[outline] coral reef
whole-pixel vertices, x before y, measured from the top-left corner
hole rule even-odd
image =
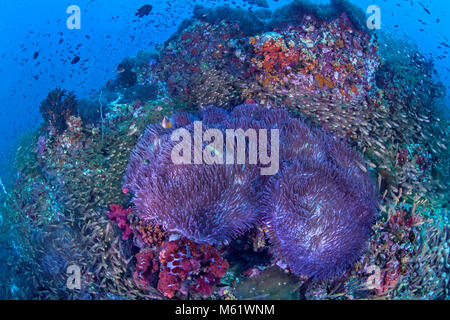
[[[322,24],[310,17],[306,17],[302,28],[296,28],[282,29],[276,33],[272,32],[251,37],[249,41],[254,48],[254,55],[251,61],[251,65],[255,70],[258,81],[265,87],[274,86],[274,90],[285,90],[292,87],[304,93],[312,93],[318,96],[326,94],[330,99],[363,104],[373,95],[372,90],[375,83],[375,74],[378,64],[377,48],[373,43],[369,34],[353,30],[346,16],[340,16],[328,24]],[[283,89],[277,88],[283,85]]]
[[[137,81],[137,76],[135,72],[133,72],[134,64],[134,60],[130,58],[126,58],[119,64],[116,71],[118,74],[117,81],[119,86],[126,88],[128,88],[134,85]]]
[[[155,226],[147,222],[140,220],[136,221],[138,222],[132,223],[132,227],[134,236],[134,243],[138,248],[151,247],[158,246],[162,244],[165,238],[164,233],[160,225]]]
[[[122,235],[122,239],[124,240],[128,240],[130,236],[133,232],[131,228],[130,229],[130,224],[128,218],[129,214],[133,211],[130,209],[124,209],[121,205],[117,204],[111,204],[110,207],[110,212],[108,212],[108,216],[110,220],[114,222],[118,222],[118,227],[122,229],[123,229]]]
[[[193,13],[195,18],[201,21],[207,22],[211,24],[216,24],[224,21],[237,23],[245,35],[249,36],[264,31],[264,24],[255,14],[250,11],[238,8],[233,8],[225,6],[220,6],[216,8],[207,8],[200,5],[195,5]]]
[[[176,239],[168,242],[160,253],[160,260],[162,264],[162,269],[159,277],[158,286],[158,290],[171,299],[178,291],[185,294],[192,290],[203,296],[210,296],[213,291],[213,287],[219,283],[219,279],[224,276],[228,268],[228,262],[222,258],[219,252],[213,247],[209,245],[198,245],[188,240],[182,239]],[[192,284],[185,284],[186,280]]]
[[[47,130],[53,131],[57,134],[61,133],[68,128],[66,123],[70,116],[76,116],[76,107],[77,103],[75,95],[71,92],[67,92],[67,90],[58,88],[49,93],[45,100],[43,100],[39,108],[39,110],[43,118],[46,123]]]
[[[329,22],[344,14],[349,18],[355,28],[362,31],[367,31],[366,21],[366,17],[363,11],[356,6],[352,4],[347,0],[332,0],[327,4],[314,4],[307,0],[295,0],[288,4],[274,11],[272,18],[268,25],[268,28],[276,28],[291,25],[303,24],[306,17],[313,16],[324,22]]]
[[[252,33],[242,29],[249,24],[236,22],[235,18],[221,19],[217,17],[239,17],[238,13],[232,15],[224,8],[209,9],[197,8],[195,18],[187,21],[185,26],[165,44],[151,74],[147,74],[147,78],[156,83],[160,81],[167,84],[169,94],[192,105],[203,107],[211,104],[223,107],[229,107],[247,101],[254,101],[263,105],[290,105],[286,99],[300,92],[348,103],[362,104],[366,107],[378,97],[375,88],[375,76],[379,63],[378,49],[374,37],[364,29],[355,29],[354,25],[343,7],[347,7],[346,1],[335,1],[333,6],[328,10],[334,14],[326,19],[315,14],[303,14],[290,24],[283,22],[279,27],[259,28]],[[300,6],[301,0],[293,3]]]
[[[1,194],[0,219],[1,247],[0,298],[21,299],[237,299],[449,299],[449,243],[450,123],[439,108],[445,90],[435,76],[434,65],[409,43],[377,32],[377,38],[364,28],[365,18],[346,1],[332,1],[330,5],[314,6],[305,1],[295,1],[280,10],[251,11],[197,7],[193,17],[183,22],[177,32],[157,51],[141,51],[136,58],[127,58],[115,71],[118,76],[77,106],[73,95],[62,89],[53,90],[41,105],[45,127],[24,134],[17,149],[15,182]],[[205,128],[280,128],[280,172],[275,178],[258,177],[259,164],[237,176],[213,167],[178,168],[170,164],[170,134],[181,126],[192,133],[193,120],[202,120]],[[82,290],[68,290],[66,267],[79,264],[82,276]],[[149,190],[157,190],[152,199],[160,206],[146,211],[144,202],[132,205]],[[210,196],[225,191],[223,212],[207,207],[208,203],[218,206],[218,199]],[[377,218],[372,228],[375,200],[380,203]],[[374,192],[371,176],[377,179],[377,188]],[[180,207],[171,212],[177,205],[172,199],[181,199]],[[224,183],[217,188],[213,182],[219,179]],[[133,169],[145,174],[128,175]],[[334,224],[329,218],[339,211]],[[248,105],[229,110],[242,102]],[[319,236],[304,239],[316,231]],[[330,259],[320,266],[313,263]],[[178,190],[178,183],[189,186]],[[336,250],[333,239],[341,244]],[[109,204],[119,204],[108,211]],[[324,251],[310,249],[316,246]]]
[[[353,288],[347,287],[342,295],[349,295],[355,298],[362,296],[370,292],[379,297],[390,298],[429,299],[433,296],[439,299],[443,293],[442,288],[448,287],[448,281],[440,275],[445,271],[448,259],[447,242],[448,228],[433,221],[436,213],[426,200],[415,200],[412,205],[407,203],[400,192],[394,202],[387,207],[382,207],[381,217],[374,227],[374,233],[369,242],[368,253],[360,258],[350,276],[348,282],[353,284]],[[422,267],[428,270],[422,272]]]
[[[159,271],[159,264],[156,258],[155,253],[152,249],[144,249],[135,255],[136,261],[136,269],[134,273],[133,272],[133,277],[137,284],[145,289],[147,288],[152,281],[152,276]]]
[[[212,104],[223,106],[230,104],[237,104],[241,101],[239,95],[240,88],[238,79],[246,73],[242,68],[242,63],[239,58],[239,50],[235,47],[243,36],[243,32],[239,29],[239,25],[223,22],[217,25],[213,25],[196,21],[184,29],[178,36],[167,42],[162,55],[158,59],[153,71],[149,76],[158,81],[165,83],[169,93],[176,99],[182,99],[195,106],[206,106]]]
[[[266,178],[258,178],[255,174],[256,165],[243,167],[233,165],[201,164],[174,164],[170,158],[174,144],[168,137],[174,131],[151,125],[139,141],[130,160],[123,186],[134,194],[133,200],[140,218],[162,225],[166,231],[180,234],[196,242],[223,243],[241,235],[264,217],[271,229],[271,238],[275,245],[274,251],[279,259],[283,259],[296,274],[320,279],[333,277],[351,266],[360,255],[370,234],[370,229],[376,218],[376,195],[375,184],[371,182],[370,176],[359,167],[364,161],[358,154],[348,148],[341,142],[318,131],[313,130],[299,120],[291,118],[285,110],[269,110],[257,105],[242,105],[236,107],[229,115],[222,109],[211,107],[204,109],[202,119],[213,128],[258,129],[280,128],[281,149],[280,153],[281,173],[273,177],[268,190],[264,190]],[[265,192],[263,203],[257,202],[261,192]],[[192,133],[192,125],[184,125],[185,129]],[[257,191],[253,186],[257,180],[261,186]],[[263,215],[256,207],[262,206]],[[227,151],[218,149],[219,155]]]
[[[77,112],[81,119],[84,124],[88,124],[97,125],[100,123],[101,119],[101,113],[100,111],[101,105],[98,101],[92,100],[85,98],[83,98],[78,101],[77,108]]]

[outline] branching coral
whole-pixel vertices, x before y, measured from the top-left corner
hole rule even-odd
[[[45,100],[41,102],[40,108],[40,112],[43,118],[46,122],[47,127],[51,130],[55,130],[57,133],[61,133],[67,129],[67,120],[72,116],[76,115],[76,108],[77,102],[75,96],[72,92],[68,92],[64,89],[57,88],[50,92]]]

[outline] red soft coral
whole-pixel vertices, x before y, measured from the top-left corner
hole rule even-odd
[[[146,249],[141,251],[135,256],[137,260],[136,265],[136,269],[133,276],[137,284],[141,286],[145,286],[149,285],[150,281],[150,276],[155,273],[159,270],[159,265],[156,259],[155,260],[156,256],[152,249]]]
[[[162,249],[159,256],[162,268],[158,285],[158,290],[166,296],[171,298],[179,291],[183,294],[187,294],[187,290],[180,290],[183,288],[188,288],[189,285],[186,280],[190,279],[195,283],[189,287],[192,290],[199,293],[204,296],[210,296],[213,292],[214,286],[219,283],[220,278],[224,276],[229,265],[227,261],[222,258],[218,250],[212,246],[208,245],[199,245],[187,239],[178,239],[173,241],[169,241]]]
[[[130,235],[133,233],[132,229],[130,228],[130,224],[128,220],[128,215],[134,210],[130,209],[124,209],[121,205],[117,204],[110,204],[110,212],[108,212],[108,216],[111,221],[117,221],[118,223],[119,228],[123,229],[122,235],[122,239],[124,240],[128,240]]]

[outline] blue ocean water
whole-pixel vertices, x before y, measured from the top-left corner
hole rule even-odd
[[[209,8],[230,7],[253,13],[266,7],[274,12],[293,2],[285,0],[130,1],[58,0],[10,0],[0,2],[0,214],[0,230],[6,232],[0,239],[0,299],[71,299],[172,298],[174,293],[159,288],[158,279],[139,274],[139,264],[151,264],[155,254],[147,262],[149,246],[157,255],[166,250],[155,249],[135,234],[141,231],[159,239],[159,229],[150,231],[139,217],[127,218],[127,211],[134,207],[127,185],[121,185],[126,164],[144,126],[156,121],[166,129],[177,123],[170,115],[178,108],[185,110],[187,102],[204,102],[189,85],[196,80],[183,75],[170,60],[190,55],[186,66],[202,54],[188,46],[199,41],[192,35],[199,30],[181,24],[192,16],[197,4]],[[305,294],[293,293],[298,286],[298,278],[292,276],[290,266],[282,261],[273,261],[269,248],[271,223],[255,227],[237,247],[211,246],[204,256],[225,252],[230,267],[213,294],[222,298],[319,299],[385,297],[398,298],[448,299],[448,236],[448,154],[450,103],[450,2],[442,0],[351,1],[367,18],[373,13],[365,11],[374,4],[380,8],[381,28],[370,34],[381,39],[387,35],[396,43],[405,41],[421,53],[418,59],[408,47],[406,60],[416,62],[419,73],[405,76],[402,88],[426,87],[424,96],[436,89],[424,81],[414,82],[430,72],[430,82],[444,85],[443,99],[419,101],[410,114],[396,105],[404,102],[396,94],[402,94],[389,86],[372,95],[391,102],[391,114],[372,119],[366,115],[360,118],[334,113],[334,109],[305,110],[301,116],[326,132],[336,134],[364,155],[363,171],[371,175],[378,188],[378,215],[364,255],[353,266],[343,281],[346,292],[332,291],[327,284],[322,283]],[[123,100],[107,98],[102,119],[91,126],[81,127],[73,120],[74,131],[54,134],[38,108],[54,88],[63,88],[74,93],[79,101],[84,98],[101,102],[106,91],[120,91],[119,98],[128,94],[113,82],[125,72],[120,65],[126,57],[135,57],[143,50],[156,50],[160,55],[147,61],[165,81],[165,89],[146,101],[137,95]],[[79,258],[86,287],[75,293],[54,288],[65,280],[66,266]],[[365,283],[372,267],[381,266],[382,284],[366,296],[352,286],[353,280]],[[279,78],[261,60],[259,65],[249,58],[220,56],[223,61],[244,61],[249,74],[266,71],[272,80]],[[233,43],[237,52],[253,49],[264,36],[246,35]],[[69,30],[66,23],[70,15],[66,11],[71,4],[81,8],[81,28]],[[387,43],[380,52],[382,62],[403,55],[398,46]],[[239,88],[246,103],[257,103],[272,109],[272,102]],[[105,263],[92,248],[111,252],[120,251],[123,266],[112,258]],[[221,28],[233,30],[233,24],[216,20],[209,24],[221,27],[206,30],[207,35],[220,34]],[[416,269],[428,264],[436,269],[432,282],[430,273],[419,276]],[[211,295],[208,286],[196,278],[201,298]],[[121,271],[111,276],[100,275],[105,264]],[[185,70],[190,74],[222,69],[208,69],[202,62],[199,67]],[[139,17],[134,13],[144,5],[152,5],[150,14]],[[188,286],[185,282],[174,296],[184,298]],[[294,24],[292,34],[273,28],[288,39],[299,27]],[[312,5],[327,5],[329,0],[310,0]],[[404,288],[419,282],[422,287],[406,292]],[[97,242],[86,241],[86,230],[92,233]],[[195,252],[196,245],[175,239]],[[415,123],[401,122],[403,117],[420,119]],[[316,79],[322,90],[329,79]],[[361,91],[350,83],[348,89],[357,95]],[[288,283],[284,290],[279,290],[274,282]],[[130,286],[130,279],[150,287]],[[70,244],[79,243],[85,246],[78,252]],[[218,79],[208,75],[204,87]],[[206,261],[202,259],[200,275],[204,277]],[[143,68],[133,73],[150,78]],[[390,65],[389,76],[401,69]],[[396,253],[385,253],[386,247],[395,247]],[[260,78],[261,82],[271,96],[276,96]],[[260,279],[273,279],[265,286],[260,284]],[[189,111],[197,117],[200,111],[190,107]],[[369,56],[370,48],[357,53]],[[416,103],[424,92],[417,90]],[[36,248],[35,243],[44,243],[46,247]],[[304,105],[315,102],[309,96]],[[121,286],[119,281],[127,293],[114,289]],[[127,231],[134,235],[130,241],[126,235]],[[76,153],[80,150],[89,150],[83,155]],[[175,47],[165,41],[172,38]],[[326,122],[336,116],[334,124]],[[188,96],[182,103],[177,98]],[[28,277],[33,277],[33,284],[28,283]],[[385,107],[374,103],[381,111]],[[208,99],[202,107],[211,104]]]

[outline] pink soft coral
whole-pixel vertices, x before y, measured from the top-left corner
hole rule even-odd
[[[133,210],[129,208],[128,209],[124,209],[121,205],[117,204],[110,204],[110,212],[108,212],[108,216],[111,221],[117,221],[118,223],[119,228],[123,229],[122,235],[122,239],[124,240],[128,240],[131,234],[133,233],[128,220],[128,216]]]

